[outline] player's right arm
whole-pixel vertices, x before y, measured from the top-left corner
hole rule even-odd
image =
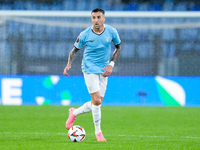
[[[69,77],[68,73],[66,72],[69,70],[70,70],[73,59],[74,61],[75,56],[79,49],[75,47],[74,47],[69,54],[68,61],[68,63],[64,70],[63,74]]]

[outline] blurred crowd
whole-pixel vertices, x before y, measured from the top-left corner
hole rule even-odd
[[[80,11],[95,9],[93,8],[100,7],[106,10],[121,11],[199,11],[200,9],[200,1],[198,0],[102,0],[98,1],[94,0],[0,0],[0,9],[3,10],[78,10],[82,10]]]

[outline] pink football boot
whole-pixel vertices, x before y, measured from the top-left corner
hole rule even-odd
[[[77,117],[73,114],[73,110],[74,112],[75,108],[70,108],[69,111],[69,116],[67,121],[66,122],[66,128],[69,130],[72,126],[76,118]]]
[[[97,141],[106,141],[106,140],[103,135],[102,132],[98,132],[100,133],[96,134],[96,137]]]

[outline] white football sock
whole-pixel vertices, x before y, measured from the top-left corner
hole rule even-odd
[[[101,105],[94,105],[93,103],[92,107],[92,111],[93,119],[95,127],[95,134],[99,133],[100,132],[101,132],[100,124],[101,122]]]
[[[73,113],[76,117],[77,115],[89,112],[93,111],[92,110],[91,106],[92,108],[92,103],[93,102],[89,101],[87,102],[80,107],[74,110]]]

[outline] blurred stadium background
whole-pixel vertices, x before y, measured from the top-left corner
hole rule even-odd
[[[90,16],[90,11],[98,7],[102,8],[108,12],[111,11],[116,11],[116,16],[112,15],[107,17],[106,23],[112,25],[117,28],[122,41],[122,51],[113,73],[115,75],[130,75],[149,76],[153,75],[172,76],[200,76],[200,27],[200,18],[198,12],[200,9],[200,2],[196,1],[178,0],[113,0],[103,0],[99,1],[93,0],[15,0],[0,0],[0,19],[1,17],[0,26],[0,74],[6,75],[33,74],[50,74],[61,75],[67,62],[68,53],[70,52],[77,37],[82,30],[91,25],[90,17],[82,17],[78,15],[75,17],[65,16],[65,11],[77,11],[75,12],[86,11]],[[140,17],[136,16],[138,12],[145,12],[150,14],[155,11],[161,14],[164,12],[182,12],[181,16],[171,17]],[[73,65],[74,69],[70,70],[70,75],[80,75],[82,74],[80,65],[83,51],[78,53]],[[63,11],[63,16],[48,16],[48,12],[43,16],[43,11],[58,12]],[[117,17],[122,12],[128,12],[132,13],[133,17]],[[41,17],[34,16],[34,12],[23,12],[28,10],[41,12]],[[192,12],[198,16],[187,17],[183,14]],[[16,15],[18,11],[21,11],[28,16]]]
[[[199,149],[200,130],[199,126],[200,122],[200,87],[200,0],[194,0],[0,0],[0,149],[4,150],[19,149],[58,149],[79,149],[81,144],[74,144],[67,140],[67,131],[64,126],[67,116],[69,105],[81,105],[91,99],[85,85],[81,70],[81,62],[83,50],[79,52],[69,73],[72,76],[68,78],[61,74],[67,63],[67,58],[79,33],[91,24],[90,11],[97,7],[105,9],[107,18],[106,23],[116,27],[122,40],[122,52],[114,68],[113,76],[109,77],[109,82],[102,108],[102,128],[108,143],[97,143],[94,134],[91,114],[78,118],[76,123],[84,127],[87,135],[81,149],[172,149],[180,150],[191,149]],[[37,107],[29,105],[64,105],[65,107],[49,106]],[[2,105],[27,105],[17,107]],[[176,106],[174,107],[153,107],[151,106]],[[122,106],[142,106],[138,107],[120,107]]]

